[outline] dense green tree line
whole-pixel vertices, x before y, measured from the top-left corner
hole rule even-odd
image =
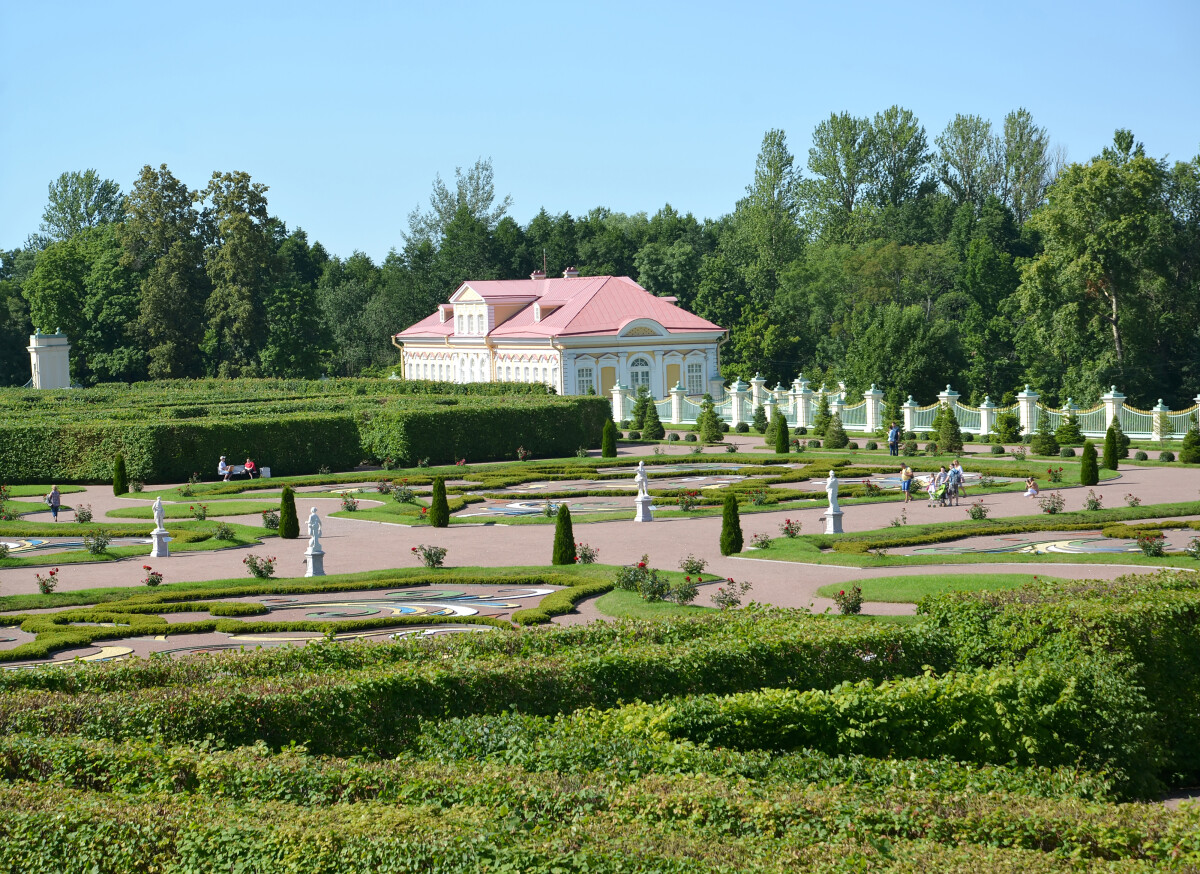
[[[1128,130],[1090,161],[1067,164],[1026,110],[1013,111],[998,125],[974,115],[958,115],[932,139],[912,112],[895,105],[869,118],[836,112],[815,127],[803,168],[780,130],[767,131],[745,195],[724,217],[701,220],[667,205],[651,215],[597,208],[579,217],[542,210],[523,226],[508,215],[510,200],[496,195],[490,161],[456,172],[453,184],[435,180],[428,208],[412,212],[404,242],[378,265],[361,252],[339,259],[269,214],[265,187],[244,173],[216,173],[202,190],[192,191],[165,168],[145,167],[127,195],[93,171],[65,174],[52,184],[43,224],[24,249],[1,254],[0,283],[0,380],[19,384],[29,376],[24,336],[33,325],[72,337],[74,377],[82,383],[176,376],[358,374],[397,361],[388,335],[428,315],[463,279],[520,278],[545,265],[552,276],[573,265],[584,275],[630,275],[650,290],[732,330],[723,352],[724,373],[788,381],[801,371],[816,383],[844,380],[853,395],[875,382],[898,404],[909,392],[925,403],[948,382],[973,400],[1000,399],[1028,381],[1051,403],[1092,401],[1116,383],[1137,403],[1183,405],[1200,387],[1200,157],[1185,162],[1151,158]]]

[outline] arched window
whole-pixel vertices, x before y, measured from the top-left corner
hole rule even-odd
[[[645,357],[637,357],[632,360],[630,364],[630,377],[632,385],[635,391],[643,385],[649,388],[650,384],[650,363]]]

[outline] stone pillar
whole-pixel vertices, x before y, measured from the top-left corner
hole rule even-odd
[[[1115,384],[1110,387],[1110,392],[1104,395],[1101,399],[1105,408],[1105,418],[1104,427],[1106,431],[1114,417],[1124,426],[1123,417],[1124,401],[1126,396],[1116,390]]]
[[[167,529],[157,528],[152,532],[153,544],[149,557],[170,557],[170,552],[168,542],[168,534]]]
[[[1067,401],[1060,411],[1064,422],[1068,416],[1076,415],[1080,407],[1074,403],[1073,398],[1068,397]]]
[[[739,378],[730,386],[730,394],[732,399],[730,413],[730,428],[733,429],[741,422],[741,411],[742,399],[748,396],[749,386]]]
[[[70,387],[69,360],[69,351],[71,346],[66,336],[59,331],[52,335],[42,334],[40,330],[30,337],[30,345],[26,348],[31,357],[32,387],[36,389],[61,389]]]
[[[985,399],[980,406],[980,427],[979,436],[983,436],[993,432],[995,424],[995,405],[990,401],[990,397],[985,395]]]
[[[844,395],[839,391],[831,396],[830,401],[830,410],[831,416],[836,415],[841,419],[841,414],[845,406]]]
[[[767,419],[768,426],[772,419],[777,406],[776,400],[772,394],[768,393],[763,404],[764,408],[764,412]]]
[[[752,408],[756,410],[759,405],[764,404],[766,395],[765,388],[767,380],[761,374],[756,372],[755,376],[750,381],[751,386]]]
[[[324,551],[318,547],[315,551],[311,544],[305,553],[307,567],[305,577],[325,576],[323,565]]]
[[[809,387],[809,382],[801,376],[796,379],[795,395],[797,407],[796,419],[797,427],[811,427],[812,423],[810,414],[812,403],[813,392]]]
[[[1160,419],[1162,414],[1169,413],[1170,409],[1164,405],[1163,399],[1159,398],[1157,405],[1153,408],[1152,425],[1152,437],[1156,440],[1162,440],[1164,437],[1162,430]]]
[[[914,432],[914,415],[918,405],[910,394],[905,402],[902,406],[905,432]]]
[[[625,417],[624,388],[618,379],[611,390],[612,399],[613,421],[619,424]]]
[[[677,384],[670,390],[671,398],[671,424],[679,424],[682,422],[682,404],[686,391],[678,381]]]
[[[951,386],[948,384],[944,391],[938,393],[938,402],[945,405],[957,415],[956,407],[960,394],[952,390]]]
[[[1038,420],[1038,412],[1037,403],[1040,395],[1031,389],[1027,383],[1022,392],[1017,395],[1018,409],[1020,421],[1024,434],[1030,434],[1036,432]]]
[[[885,427],[882,421],[882,400],[885,394],[872,383],[869,390],[863,393],[866,404],[866,432],[871,434]]]

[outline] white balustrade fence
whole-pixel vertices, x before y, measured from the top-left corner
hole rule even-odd
[[[1044,406],[1029,385],[1018,396],[1018,404],[998,408],[987,398],[979,408],[961,404],[949,385],[939,396],[939,402],[921,407],[910,395],[899,411],[889,411],[906,431],[932,431],[934,419],[943,403],[953,409],[963,432],[978,435],[995,433],[999,417],[1010,414],[1018,416],[1025,434],[1034,432],[1043,413],[1054,431],[1073,413],[1084,437],[1103,438],[1113,417],[1117,417],[1126,435],[1141,439],[1184,435],[1200,411],[1200,394],[1187,409],[1172,411],[1160,401],[1153,410],[1142,410],[1125,404],[1125,396],[1112,388],[1095,408],[1079,409],[1070,399],[1061,410]],[[756,396],[761,404],[777,407],[791,427],[813,426],[823,396],[840,415],[847,432],[885,431],[890,421],[884,421],[882,395],[873,385],[860,402],[846,406],[844,391],[828,391],[823,385],[814,391],[802,376],[795,379],[790,390],[763,388],[764,380],[756,375],[753,386],[737,379],[713,407],[719,419],[732,425],[753,422]],[[701,412],[700,396],[688,397],[679,385],[665,398],[654,403],[664,424],[695,424]],[[612,389],[614,420],[628,419],[637,397],[631,388],[618,385]]]

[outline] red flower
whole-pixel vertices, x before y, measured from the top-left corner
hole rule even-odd
[[[646,566],[645,562],[639,562],[638,564],[638,568],[645,568]]]
[[[151,566],[146,565],[148,566],[143,566],[144,569],[148,571],[152,570]]]
[[[842,591],[839,591],[839,595],[845,595],[845,591],[844,590],[840,590]]]
[[[685,577],[685,581],[686,581],[690,583],[691,579],[690,575]]]
[[[417,552],[417,548],[416,547],[412,547],[414,548],[411,548],[411,552],[415,553]]]

